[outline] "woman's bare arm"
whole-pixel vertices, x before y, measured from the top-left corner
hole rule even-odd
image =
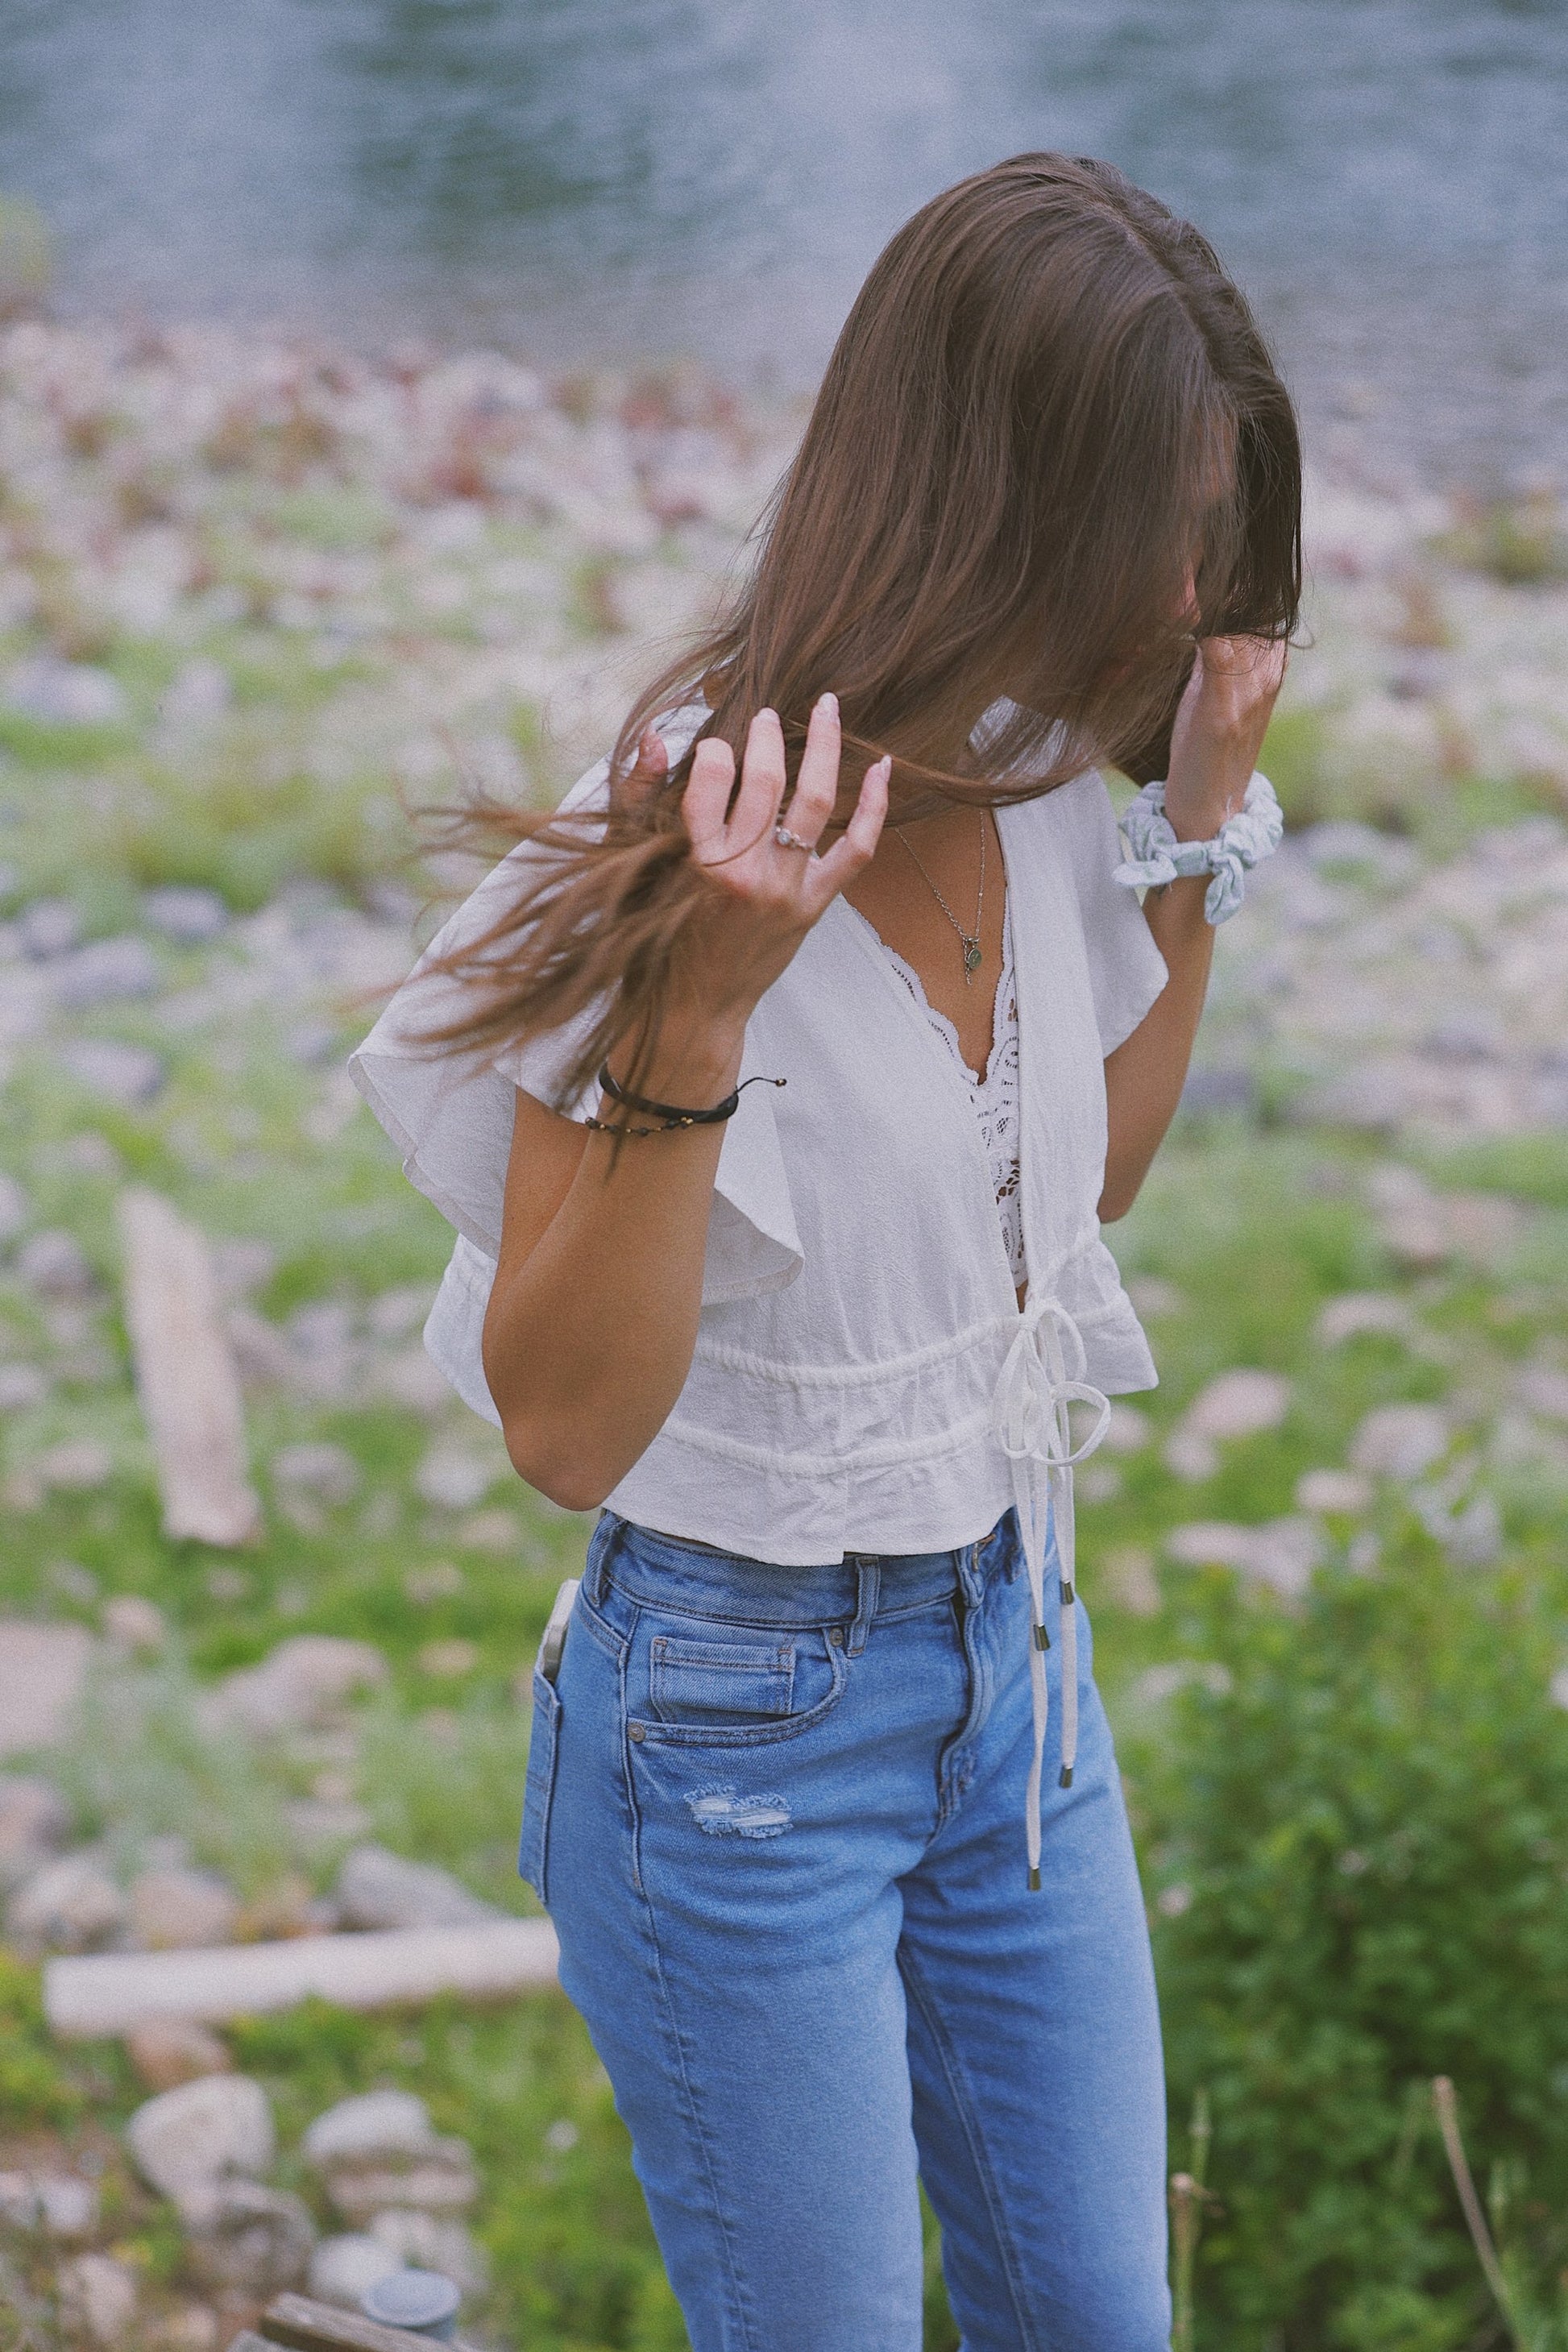
[[[1143,913],[1170,972],[1167,985],[1141,1025],[1107,1059],[1108,1145],[1105,1183],[1098,1213],[1107,1223],[1124,1215],[1131,1206],[1174,1115],[1183,1090],[1205,998],[1213,954],[1213,929],[1203,913],[1207,877],[1194,876],[1146,894]],[[1179,839],[1207,840],[1242,803],[1285,671],[1286,647],[1257,638],[1205,639],[1174,725],[1165,811]]]
[[[568,1508],[593,1508],[620,1481],[658,1433],[686,1381],[697,1334],[708,1220],[723,1128],[700,1127],[614,1142],[519,1095],[508,1173],[500,1261],[484,1328],[484,1368],[514,1465],[527,1481]],[[671,1007],[643,1087],[652,1099],[705,1108],[727,1096],[738,1076],[747,1017],[836,894],[873,855],[886,806],[888,764],[868,770],[848,827],[822,858],[778,845],[773,835],[785,784],[783,734],[775,715],[763,711],[752,724],[734,807],[725,815],[735,771],[731,753],[717,740],[700,745],[682,804],[695,861],[710,874],[712,898],[685,966],[671,976]],[[836,805],[841,743],[836,704],[826,696],[814,713],[788,818],[792,833],[815,843]],[[644,779],[662,772],[657,736],[644,745]]]

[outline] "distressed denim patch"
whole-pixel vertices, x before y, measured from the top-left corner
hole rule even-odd
[[[763,1839],[781,1834],[792,1826],[793,1818],[787,1803],[779,1794],[741,1794],[729,1785],[692,1791],[686,1799],[700,1829],[709,1835]]]

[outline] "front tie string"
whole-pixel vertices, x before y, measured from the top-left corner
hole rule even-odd
[[[1030,1670],[1033,1713],[1033,1751],[1026,1801],[1028,1882],[1032,1890],[1041,1886],[1041,1775],[1049,1710],[1045,1652],[1050,1647],[1045,1619],[1045,1545],[1047,1517],[1054,1525],[1060,1585],[1062,1646],[1062,1761],[1060,1787],[1071,1787],[1078,1734],[1076,1577],[1073,1466],[1099,1447],[1110,1424],[1110,1406],[1106,1394],[1086,1381],[1087,1354],[1078,1324],[1058,1300],[1047,1296],[1027,1303],[999,1375],[993,1399],[994,1430],[1011,1464],[1013,1486],[1031,1595]],[[1068,1410],[1074,1402],[1095,1407],[1096,1423],[1086,1440],[1073,1447]]]

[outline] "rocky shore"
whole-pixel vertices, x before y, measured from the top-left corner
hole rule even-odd
[[[520,1490],[493,1436],[447,1394],[418,1341],[447,1241],[351,1090],[342,1055],[411,955],[427,898],[462,875],[417,854],[407,810],[477,782],[543,803],[604,748],[640,674],[718,594],[802,421],[686,369],[549,381],[495,353],[357,353],[202,328],[161,334],[23,320],[0,330],[0,1549],[1,2026],[24,2052],[0,2131],[0,2293],[23,2298],[35,2338],[215,2352],[267,2286],[304,2282],[342,2299],[393,2261],[449,2269],[498,2341],[650,2345],[677,2341],[603,2080],[574,2021],[543,1995],[491,2021],[299,2020],[59,2054],[39,2025],[34,1971],[48,1952],[184,1948],[527,1911],[512,1864],[529,1662],[558,1579],[580,1561],[583,1528]],[[1240,1605],[1292,1609],[1320,1566],[1366,1573],[1410,1526],[1441,1559],[1553,1578],[1568,1476],[1568,595],[1563,522],[1545,491],[1503,509],[1443,499],[1342,462],[1310,499],[1310,621],[1267,754],[1292,820],[1286,845],[1221,938],[1215,992],[1181,1127],[1120,1247],[1153,1332],[1166,1385],[1115,1416],[1110,1447],[1084,1474],[1086,1588],[1110,1630],[1101,1667],[1120,1723],[1142,1726],[1209,1665],[1178,1603],[1185,1578],[1228,1577]],[[206,1235],[244,1402],[260,1536],[233,1551],[166,1539],[127,1343],[116,1211],[130,1186],[153,1187]]]

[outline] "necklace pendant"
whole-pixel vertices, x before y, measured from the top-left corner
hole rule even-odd
[[[978,938],[962,935],[963,942],[963,962],[967,984],[975,970],[979,968],[983,961],[983,952]]]

